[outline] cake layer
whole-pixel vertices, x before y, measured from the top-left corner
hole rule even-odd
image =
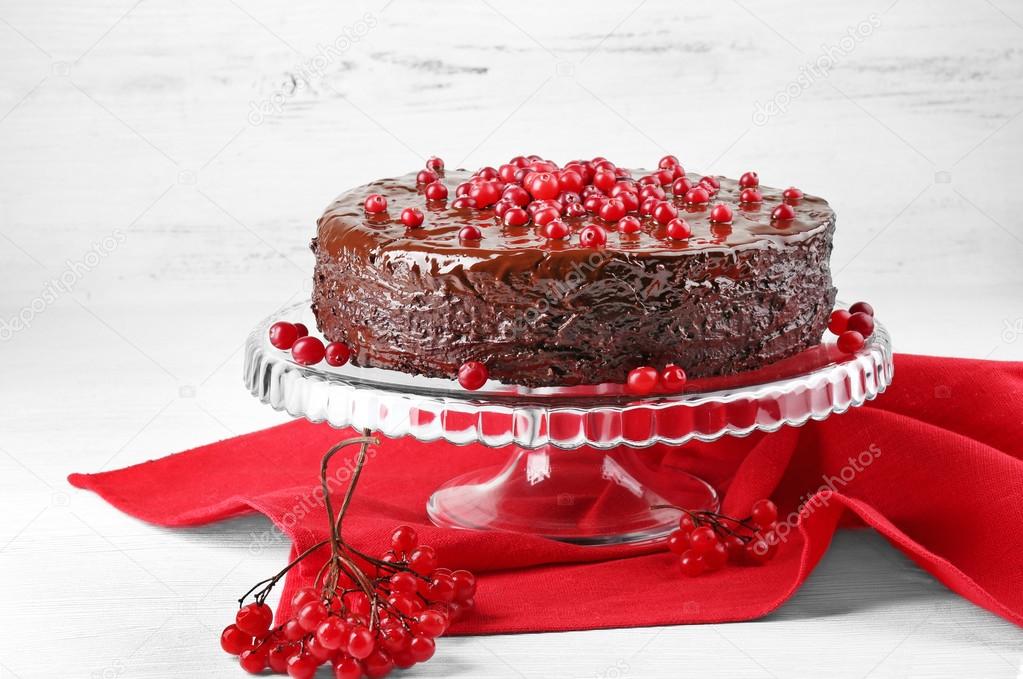
[[[498,223],[492,209],[453,209],[449,203],[425,202],[412,174],[359,187],[339,197],[321,218],[313,248],[316,259],[313,306],[321,333],[329,340],[349,343],[356,365],[388,368],[427,376],[452,377],[467,360],[485,363],[492,378],[533,387],[624,381],[629,370],[641,365],[680,364],[691,378],[751,370],[818,344],[836,297],[828,269],[835,215],[824,200],[808,195],[794,205],[795,219],[772,223],[770,210],[782,201],[781,191],[762,187],[763,203],[739,205],[737,182],[723,178],[716,200],[734,206],[731,224],[711,224],[708,206],[690,207],[675,202],[694,234],[680,242],[666,238],[663,226],[645,218],[639,233],[623,235],[593,216],[564,220],[576,232],[589,223],[600,223],[610,230],[606,246],[586,249],[575,235],[564,241],[549,241],[533,226],[509,228]],[[405,206],[423,209],[426,219],[421,228],[407,229],[397,218]],[[372,192],[388,198],[388,212],[377,216],[365,213],[362,200]],[[458,231],[467,224],[479,225],[483,238],[469,243],[458,240]],[[450,171],[443,181],[453,190],[470,174]]]

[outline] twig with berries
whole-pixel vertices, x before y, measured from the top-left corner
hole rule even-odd
[[[365,463],[368,447],[379,442],[364,432],[364,436],[345,440],[332,447],[321,460],[320,477],[329,524],[329,538],[311,546],[279,572],[255,585],[240,598],[235,622],[223,630],[220,643],[225,651],[238,656],[241,666],[253,675],[266,669],[298,679],[311,679],[320,665],[330,663],[337,679],[382,678],[396,668],[405,669],[434,656],[436,639],[445,633],[450,624],[474,608],[475,578],[469,571],[438,568],[436,552],[429,545],[419,545],[415,529],[401,525],[392,533],[391,548],[378,559],[353,547],[344,538],[343,523]],[[291,600],[293,617],[273,627],[273,612],[265,602],[272,590],[291,569],[327,546],[331,552],[310,587],[299,590]],[[360,445],[351,480],[336,515],[327,484],[327,472],[332,456],[351,445]]]
[[[719,570],[729,562],[745,565],[762,565],[775,556],[779,540],[775,529],[779,511],[774,503],[767,499],[760,499],[752,505],[750,516],[741,519],[710,511],[694,511],[671,505],[656,505],[652,509],[674,509],[682,512],[679,522],[679,529],[670,533],[667,543],[670,551],[679,557],[679,567],[684,575],[695,576]]]

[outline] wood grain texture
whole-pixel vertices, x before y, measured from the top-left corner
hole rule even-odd
[[[833,269],[843,298],[872,300],[902,351],[1023,359],[1023,237],[1019,153],[1023,139],[1023,4],[1010,0],[798,4],[794,1],[698,3],[632,2],[616,5],[465,0],[451,3],[219,0],[215,2],[0,0],[0,504],[0,568],[8,587],[0,647],[0,677],[86,677],[243,676],[214,643],[239,589],[282,563],[288,546],[260,518],[198,530],[169,532],[140,524],[63,482],[67,472],[114,468],[284,420],[249,397],[241,386],[240,346],[252,324],[276,307],[308,293],[312,260],[307,247],[315,218],[337,192],[372,179],[416,169],[427,155],[440,154],[453,166],[477,167],[526,151],[561,159],[599,154],[636,167],[673,152],[692,170],[735,175],[756,168],[767,185],[794,184],[829,198],[839,214]],[[453,639],[414,676],[603,678],[688,676],[1017,677],[1023,653],[1019,630],[950,594],[872,534],[841,534],[820,568],[793,601],[765,621],[739,624]]]

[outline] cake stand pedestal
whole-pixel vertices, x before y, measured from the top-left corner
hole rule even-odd
[[[307,301],[285,308],[259,323],[246,342],[245,381],[253,395],[274,408],[311,421],[378,432],[391,438],[410,436],[425,442],[439,440],[504,449],[502,465],[481,459],[481,468],[449,481],[431,495],[426,508],[431,520],[441,526],[529,533],[567,542],[596,545],[647,542],[662,538],[675,528],[678,512],[651,507],[668,504],[695,510],[718,508],[717,492],[688,468],[697,458],[692,442],[710,442],[727,435],[740,436],[821,419],[872,399],[890,384],[893,368],[890,337],[880,322],[862,350],[850,356],[827,343],[758,371],[728,377],[692,380],[683,393],[636,398],[615,384],[568,387],[530,388],[489,381],[480,391],[465,391],[455,381],[354,366],[301,366],[268,342],[268,326],[277,321],[301,322],[313,329],[316,325]],[[714,447],[700,446],[702,455]]]

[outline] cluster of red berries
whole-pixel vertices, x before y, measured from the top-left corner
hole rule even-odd
[[[391,549],[380,560],[370,559],[375,568],[375,578],[351,567],[345,569],[335,581],[321,587],[300,589],[291,600],[293,615],[281,625],[273,626],[273,614],[263,595],[239,609],[234,623],[223,630],[220,643],[225,651],[238,657],[242,668],[255,675],[268,669],[298,679],[311,679],[321,665],[330,663],[337,679],[382,678],[395,669],[406,669],[430,659],[435,653],[435,640],[446,632],[450,623],[464,616],[474,605],[476,579],[469,571],[438,568],[436,553],[428,545],[418,545],[417,533],[406,525],[394,530]]]
[[[691,511],[675,507],[683,512],[680,518],[678,530],[672,532],[668,538],[668,549],[679,559],[679,567],[684,575],[694,576],[719,570],[729,563],[743,565],[761,565],[772,559],[776,552],[779,540],[776,530],[778,511],[774,503],[767,499],[761,499],[752,504],[751,515],[744,519],[737,519],[719,513],[707,511]]]
[[[838,337],[837,346],[840,351],[847,354],[852,354],[858,352],[864,347],[866,339],[873,334],[875,325],[874,318],[874,311],[871,305],[865,302],[858,302],[850,306],[849,310],[837,309],[831,314],[827,328]]]
[[[720,181],[712,176],[704,176],[694,182],[673,154],[663,157],[658,164],[658,170],[637,179],[627,170],[602,157],[570,161],[562,166],[536,155],[516,157],[496,168],[488,166],[476,171],[469,180],[458,185],[451,206],[455,209],[492,210],[497,223],[512,227],[536,226],[540,236],[551,241],[559,241],[572,237],[574,225],[582,247],[600,248],[607,243],[609,231],[616,231],[626,240],[643,230],[645,220],[667,240],[686,240],[692,236],[692,227],[680,214],[680,207],[688,213],[704,212],[721,189]],[[417,186],[429,203],[448,199],[448,188],[440,179],[444,172],[444,162],[433,156],[416,176]],[[740,179],[739,207],[752,210],[763,201],[757,172],[745,172]],[[771,211],[773,222],[784,222],[796,218],[793,206],[804,196],[799,189],[791,187],[783,193],[783,201]],[[729,225],[734,219],[733,207],[719,202],[709,208],[708,218],[712,225]],[[400,220],[407,228],[419,228],[425,223],[422,211],[413,206],[401,211]],[[369,194],[363,203],[367,214],[381,214],[387,211],[387,199],[379,194]],[[482,239],[482,231],[476,225],[466,225],[459,232],[459,240],[472,242]]]
[[[631,394],[643,396],[656,392],[667,393],[678,393],[684,389],[687,379],[685,371],[680,367],[674,364],[668,364],[663,370],[659,371],[655,368],[650,366],[641,366],[629,371],[626,382],[626,390]]]
[[[325,345],[320,339],[309,335],[308,328],[302,323],[292,323],[281,321],[273,324],[269,329],[269,341],[275,347],[285,351],[290,350],[296,363],[307,366],[315,365],[324,360],[331,366],[338,367],[347,363],[351,355],[351,350],[346,344],[339,342],[330,342]]]

